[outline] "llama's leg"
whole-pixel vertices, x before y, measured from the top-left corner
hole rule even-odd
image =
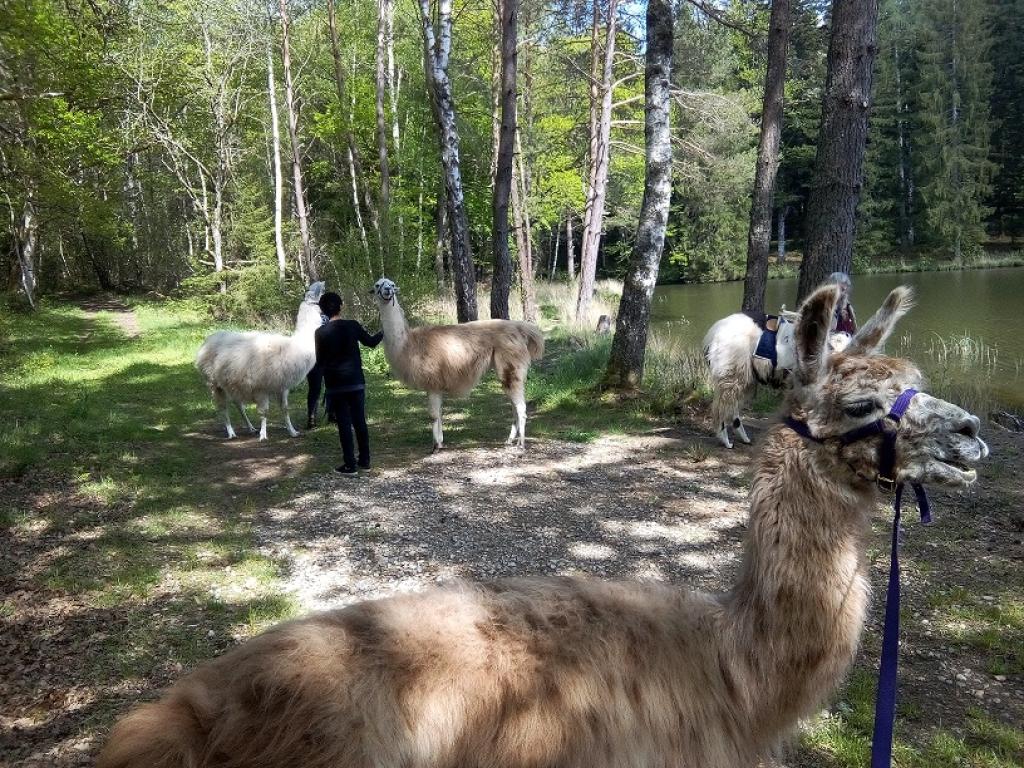
[[[267,416],[269,408],[269,397],[265,396],[261,396],[257,401],[257,409],[261,419],[259,435],[259,440],[263,441],[267,440]]]
[[[514,365],[510,364],[498,367],[501,383],[514,409],[515,417],[507,443],[512,444],[517,441],[520,448],[525,448],[525,434],[526,408],[524,386],[524,377]]]
[[[288,404],[288,390],[283,390],[280,396],[280,402],[284,415],[285,425],[291,437],[298,437],[300,434],[294,427],[290,419],[290,414]]]
[[[726,402],[727,396],[720,384],[715,390],[711,411],[713,423],[716,429],[716,435],[725,447],[731,449],[733,446],[729,438],[728,430],[728,426],[725,420],[725,415],[728,407]]]
[[[246,423],[250,433],[256,433],[256,429],[249,419],[245,406],[242,402],[236,400],[235,402]]]
[[[231,402],[224,391],[219,388],[213,388],[212,393],[216,404],[218,408],[223,414],[228,439],[234,439],[236,435],[230,420],[230,414],[229,410]]]
[[[737,412],[733,420],[732,425],[737,435],[742,442],[747,445],[751,444],[751,440],[746,431],[741,418],[737,409]]]
[[[428,394],[428,409],[432,420],[433,450],[437,451],[442,449],[443,445],[442,413],[442,408],[443,396],[439,393],[432,392]]]

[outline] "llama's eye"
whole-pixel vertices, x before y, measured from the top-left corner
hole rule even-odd
[[[846,405],[843,409],[845,414],[853,418],[863,417],[869,415],[879,408],[878,403],[872,400],[862,400]]]

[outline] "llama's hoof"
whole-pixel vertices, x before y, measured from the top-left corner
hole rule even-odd
[[[266,434],[261,432],[258,438],[259,443],[260,442],[266,441],[269,439],[268,438]]]
[[[300,436],[300,432],[296,430],[290,430],[289,433],[292,438],[296,438]]]
[[[440,444],[434,444],[432,447],[431,452],[432,454],[437,453],[443,450],[443,446]]]

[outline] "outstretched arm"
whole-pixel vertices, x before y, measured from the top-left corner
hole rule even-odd
[[[377,333],[372,335],[367,332],[360,323],[359,328],[359,339],[362,344],[368,347],[376,347],[383,339],[383,330]]]

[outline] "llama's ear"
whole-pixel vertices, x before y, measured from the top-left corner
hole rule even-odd
[[[870,354],[880,349],[891,334],[898,320],[913,307],[913,292],[908,286],[901,286],[892,290],[879,310],[857,331],[846,351],[851,354]]]
[[[829,332],[840,292],[839,286],[827,285],[818,289],[806,299],[799,311],[799,319],[796,325],[797,377],[800,383],[806,385],[816,380],[820,374],[827,356]]]

